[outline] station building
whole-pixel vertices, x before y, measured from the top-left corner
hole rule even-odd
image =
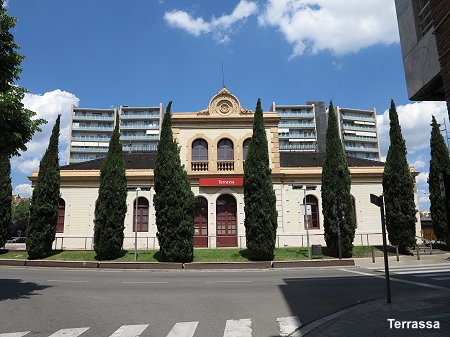
[[[194,247],[245,247],[243,178],[245,161],[253,125],[253,112],[242,107],[237,97],[224,86],[210,101],[206,109],[195,112],[172,112],[172,133],[180,147],[180,156],[188,175],[192,190],[196,197]],[[325,157],[323,152],[280,151],[279,132],[280,118],[275,110],[263,113],[268,142],[273,185],[277,199],[278,223],[276,247],[306,246],[307,238],[306,219],[309,225],[309,243],[324,245],[321,194],[321,182],[322,164]],[[56,239],[54,245],[56,249],[91,249],[93,244],[95,202],[98,196],[100,169],[104,158],[70,164],[61,168],[61,196]],[[137,218],[138,249],[159,249],[156,237],[155,211],[153,206],[155,151],[139,152],[124,152],[127,181],[129,188],[127,200],[128,210],[126,215],[124,248],[134,248],[135,224]],[[351,192],[357,225],[354,245],[382,244],[380,208],[370,203],[370,194],[382,195],[382,178],[384,166],[383,162],[348,156],[348,163],[352,181]],[[292,183],[315,185],[316,190],[306,191],[293,189]],[[305,196],[307,205],[311,206],[311,214],[304,217]],[[34,185],[38,172],[35,171],[30,178]],[[417,221],[416,232],[420,234],[420,221]],[[417,191],[414,196],[418,205]]]

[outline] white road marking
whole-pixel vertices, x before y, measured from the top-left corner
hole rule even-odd
[[[53,279],[51,280],[46,280],[49,282],[58,282],[75,283],[90,283],[90,281],[82,280],[59,280]]]
[[[437,278],[433,278],[431,279],[439,281],[446,280],[450,280],[450,277],[438,277]]]
[[[416,277],[428,277],[445,276],[450,276],[450,273],[449,273],[443,272],[445,273],[429,273],[428,275],[428,273],[417,275],[414,276]]]
[[[424,283],[419,282],[411,281],[390,277],[390,280],[393,281],[415,285],[424,287],[429,288],[447,291],[450,291],[450,288]],[[357,274],[365,275],[374,277],[376,278],[385,279],[385,276],[383,275],[372,274],[353,270],[345,269],[339,269],[339,270]]]
[[[123,284],[167,284],[170,282],[164,281],[124,281]]]
[[[405,274],[405,275],[410,274],[423,274],[439,272],[439,271],[444,273],[445,272],[450,272],[450,269],[430,269],[428,270],[414,270],[400,271],[394,270],[390,271],[396,274],[402,275]]]
[[[234,280],[224,281],[226,280],[222,281],[209,281],[205,283],[209,283],[211,284],[215,283],[252,283],[255,281],[248,281]]]
[[[8,333],[4,333],[0,334],[0,337],[20,337],[24,336],[32,331],[25,331],[27,332],[22,332]]]
[[[390,263],[390,270],[395,271],[419,270],[423,270],[438,269],[436,270],[446,269],[450,268],[450,264],[431,265],[433,264],[426,265],[406,266],[394,266]],[[374,270],[382,272],[384,271],[384,268],[380,268],[379,267],[375,268],[366,268],[369,269]]]
[[[277,321],[279,325],[279,330],[280,336],[288,336],[290,335],[299,328],[300,328],[302,324],[298,317],[294,316],[292,317],[285,317],[277,318]]]
[[[251,337],[252,335],[252,329],[251,327],[252,323],[251,319],[241,319],[239,320],[227,320],[223,337]]]
[[[145,324],[143,325],[124,325],[114,332],[110,337],[138,337],[149,325],[150,324]]]
[[[166,337],[190,337],[194,336],[194,334],[199,323],[198,321],[194,322],[184,322],[176,323]]]
[[[76,337],[80,335],[89,329],[89,327],[84,327],[86,328],[82,328],[64,329],[58,330],[58,331],[48,337]]]

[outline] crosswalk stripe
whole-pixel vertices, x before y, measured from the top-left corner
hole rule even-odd
[[[114,332],[110,337],[138,337],[149,325],[150,324],[145,324],[143,325],[124,325]]]
[[[176,323],[171,330],[167,336],[168,337],[192,337],[194,334],[199,323],[200,322],[197,321],[193,322],[184,322]]]
[[[279,330],[280,336],[288,336],[298,329],[302,325],[298,317],[294,316],[290,317],[285,317],[277,318],[277,321],[279,325]]]
[[[27,331],[25,332],[20,332],[8,333],[4,333],[0,334],[0,337],[20,337],[24,336],[32,331]]]
[[[53,334],[48,337],[76,337],[80,335],[89,329],[89,327],[85,327],[83,328],[63,329],[59,330]]]
[[[251,327],[252,323],[251,319],[241,319],[239,320],[227,320],[223,337],[251,337],[252,335],[252,329]]]

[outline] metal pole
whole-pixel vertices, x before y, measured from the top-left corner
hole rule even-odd
[[[399,260],[399,248],[397,244],[396,249],[396,257],[398,263]]]
[[[341,261],[342,257],[341,242],[340,222],[340,218],[338,214],[337,224],[338,238],[338,246],[339,258]]]
[[[134,261],[137,261],[137,240],[138,222],[138,196],[140,189],[138,186],[136,189],[136,197],[135,216],[135,229],[134,227],[135,233],[135,238]]]
[[[305,217],[307,236],[307,244],[308,254],[308,258],[311,259],[311,254],[309,238],[309,224],[307,212],[306,194],[306,185],[303,186],[304,192],[304,199],[305,213]]]
[[[380,196],[380,205],[381,215],[382,229],[383,249],[384,257],[385,273],[386,283],[387,299],[387,303],[391,303],[391,297],[390,282],[389,269],[388,260],[387,243],[386,236],[385,221],[384,204],[384,200],[383,196]]]

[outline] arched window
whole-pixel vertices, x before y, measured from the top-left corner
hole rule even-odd
[[[192,144],[192,161],[208,161],[208,145],[206,141],[202,139],[196,139]]]
[[[65,201],[61,198],[59,198],[58,203],[58,215],[56,229],[56,233],[63,233],[64,231],[64,227],[65,209]]]
[[[252,138],[250,138],[246,139],[243,143],[243,159],[245,162],[247,155],[248,151],[251,139]]]
[[[234,160],[234,155],[233,144],[231,140],[227,139],[221,139],[218,143],[218,156],[217,160]]]
[[[311,214],[308,219],[309,223],[309,228],[312,229],[318,229],[320,228],[319,215],[318,200],[315,196],[311,195],[307,195],[306,198],[306,204],[311,206]],[[304,198],[303,200],[303,205],[304,203]],[[306,229],[306,225],[305,223],[305,227]]]
[[[136,199],[134,200],[133,207],[133,232],[135,231],[136,225],[136,220],[137,222],[137,231],[140,232],[148,232],[149,216],[149,204],[148,200],[144,197],[140,197],[138,198],[137,207],[137,219],[136,216]]]

